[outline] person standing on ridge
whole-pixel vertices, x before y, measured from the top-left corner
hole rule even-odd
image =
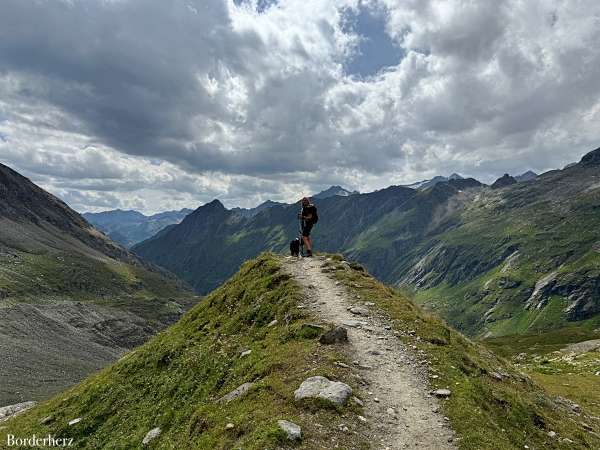
[[[302,237],[304,244],[306,247],[306,257],[312,257],[312,240],[310,235],[312,228],[318,221],[317,209],[310,201],[306,196],[301,200],[302,208],[301,213],[298,214],[299,219],[301,219],[302,223],[301,225]]]

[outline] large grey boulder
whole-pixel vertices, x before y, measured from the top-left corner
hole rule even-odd
[[[352,393],[351,387],[344,383],[331,381],[325,377],[319,376],[307,378],[294,393],[296,401],[307,399],[320,399],[331,403],[337,406],[341,406],[345,404]]]
[[[278,420],[278,425],[280,429],[286,433],[288,439],[293,441],[302,439],[302,432],[300,426],[296,425],[295,423],[284,420]]]

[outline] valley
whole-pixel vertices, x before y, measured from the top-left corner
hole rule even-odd
[[[0,406],[44,398],[66,388],[117,359],[127,350],[141,344],[176,319],[199,299],[184,284],[162,269],[144,262],[94,229],[78,214],[62,202],[7,167],[0,165],[0,324]]]

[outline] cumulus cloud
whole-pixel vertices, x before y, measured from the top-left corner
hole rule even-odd
[[[504,172],[543,171],[578,159],[584,151],[597,147],[599,137],[600,97],[600,4],[591,0],[569,3],[559,0],[476,2],[459,0],[148,0],[28,2],[5,0],[0,6],[0,160],[19,169],[81,210],[132,207],[148,212],[196,205],[218,196],[229,206],[250,206],[268,198],[288,201],[333,183],[368,190],[456,171],[488,181]]]

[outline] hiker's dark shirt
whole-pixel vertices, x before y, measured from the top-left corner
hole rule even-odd
[[[313,224],[314,220],[314,218],[316,215],[316,209],[314,205],[311,204],[307,206],[303,206],[302,211],[302,216],[304,217],[311,216],[311,219],[304,219],[307,224]]]

